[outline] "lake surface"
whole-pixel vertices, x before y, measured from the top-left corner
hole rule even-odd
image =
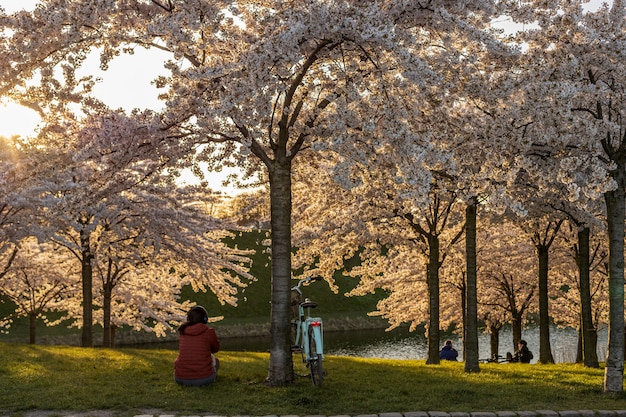
[[[336,332],[325,332],[324,341],[326,354],[333,355],[369,358],[412,359],[425,360],[427,355],[427,342],[423,333],[410,332],[403,328],[387,332],[383,329],[367,330],[356,330]],[[571,328],[562,328],[552,327],[550,331],[552,352],[556,363],[576,362],[577,332]],[[259,337],[249,337],[245,338],[222,338],[221,343],[222,350],[239,351],[252,351],[267,352],[269,348],[269,338]],[[531,328],[523,331],[522,336],[528,343],[529,349],[533,352],[534,358],[531,363],[535,363],[539,356],[539,328]],[[508,352],[514,352],[511,329],[503,329],[500,334],[499,354],[504,356]],[[479,339],[479,359],[490,357],[489,334],[480,334]],[[605,359],[607,345],[607,329],[601,329],[598,336],[598,356],[601,361]],[[462,357],[462,345],[459,337],[443,334],[442,343],[447,338],[453,339],[453,345],[459,352],[459,357]],[[172,344],[172,348],[176,349],[176,344]]]

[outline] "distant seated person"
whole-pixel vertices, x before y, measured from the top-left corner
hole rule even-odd
[[[174,375],[176,383],[186,386],[201,386],[210,384],[215,381],[219,367],[219,360],[213,355],[220,350],[220,344],[214,329],[206,325],[208,321],[208,314],[205,308],[201,306],[195,306],[187,313],[187,320],[179,328],[179,352],[174,364]]]
[[[509,352],[507,352],[507,361],[512,362],[529,363],[533,358],[532,352],[528,349],[526,340],[520,340],[518,344],[518,349],[513,355]]]
[[[446,341],[439,353],[439,356],[440,360],[444,360],[457,361],[458,354],[457,350],[453,348],[451,340],[446,340]]]

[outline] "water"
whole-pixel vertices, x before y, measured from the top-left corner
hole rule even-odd
[[[383,329],[365,330],[355,330],[336,332],[325,332],[324,339],[326,354],[332,355],[369,358],[426,360],[427,354],[427,340],[422,332],[410,332],[406,329],[402,328],[387,332]],[[551,327],[550,332],[552,353],[556,363],[564,363],[575,362],[577,345],[577,332],[571,328],[564,328]],[[221,343],[222,350],[237,351],[249,351],[268,352],[270,343],[267,337],[247,337],[245,338],[222,338]],[[523,331],[522,336],[528,343],[529,349],[533,352],[534,358],[530,363],[536,363],[539,356],[539,328],[530,328]],[[500,333],[499,355],[504,355],[508,352],[514,352],[511,328],[505,328]],[[489,334],[480,334],[479,339],[479,358],[490,358]],[[607,333],[606,328],[599,331],[598,338],[598,359],[603,360],[606,354]],[[442,342],[448,338],[453,341],[453,345],[459,352],[459,357],[462,357],[462,341],[455,335],[442,335]],[[177,343],[170,343],[159,347],[177,349]]]

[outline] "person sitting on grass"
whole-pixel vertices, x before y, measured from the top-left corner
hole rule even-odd
[[[512,356],[510,352],[507,352],[507,361],[512,362],[529,363],[533,358],[532,352],[528,349],[526,340],[520,340],[518,344],[518,349]]]
[[[206,325],[208,321],[208,314],[205,308],[201,306],[195,306],[187,313],[187,320],[179,328],[179,352],[174,364],[174,375],[176,383],[186,386],[201,386],[210,384],[215,381],[219,367],[219,361],[213,354],[219,351],[220,344],[214,329]]]
[[[457,350],[453,348],[451,340],[447,340],[442,348],[439,353],[439,356],[440,360],[444,360],[457,361],[458,354]]]

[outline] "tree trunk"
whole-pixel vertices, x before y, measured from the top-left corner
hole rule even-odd
[[[111,324],[110,328],[110,332],[111,348],[114,348],[115,346],[115,338],[117,326],[115,324]]]
[[[108,348],[113,348],[113,341],[111,323],[111,308],[112,294],[113,286],[108,282],[103,285],[103,347]]]
[[[291,277],[291,172],[290,163],[277,161],[270,172],[271,222],[271,269],[272,273],[271,282],[271,305],[270,328],[271,333],[269,371],[267,382],[269,386],[279,386],[294,383],[294,377],[293,364],[291,350],[291,311],[290,307]]]
[[[583,338],[581,325],[580,324],[577,330],[577,343],[576,358],[575,362],[578,363],[582,363],[583,361],[583,343],[582,338]]]
[[[550,342],[550,325],[549,308],[548,285],[548,247],[544,245],[537,245],[538,258],[539,262],[539,328],[540,332],[539,363],[554,363]]]
[[[429,264],[427,269],[428,275],[429,313],[429,323],[427,339],[428,345],[428,351],[426,364],[436,364],[440,363],[439,355],[440,333],[439,324],[440,324],[439,283],[439,241],[438,236],[428,235],[429,253]]]
[[[491,325],[489,326],[490,340],[490,349],[491,357],[496,359],[499,355],[499,335],[501,327],[502,326],[497,326]]]
[[[461,309],[462,315],[461,322],[463,334],[463,344],[462,342],[463,353],[462,357],[464,362],[466,359],[466,355],[467,351],[466,342],[467,317],[467,300],[466,302],[467,294],[467,290],[466,277],[464,274],[462,277],[463,281],[460,289]]]
[[[465,372],[480,372],[479,361],[478,331],[477,284],[476,255],[476,231],[477,209],[477,203],[474,198],[466,207],[466,266],[467,270],[466,289],[466,308],[464,332]]]
[[[93,274],[91,261],[92,261],[93,256],[90,249],[90,237],[89,233],[81,231],[81,249],[82,253],[81,264],[82,291],[83,301],[83,321],[81,343],[81,347],[93,347]]]
[[[36,325],[37,315],[38,314],[30,312],[28,316],[29,316],[29,343],[31,344],[35,344],[36,342]]]
[[[513,351],[517,351],[519,342],[522,338],[522,315],[516,312],[513,316],[511,323],[512,329],[512,335]]]
[[[596,331],[593,324],[591,301],[590,278],[590,267],[589,263],[590,251],[589,247],[590,229],[586,227],[578,230],[578,257],[579,281],[581,325],[582,357],[584,366],[595,368],[599,367],[596,342]]]
[[[605,198],[607,214],[607,221],[609,244],[609,321],[608,346],[603,387],[604,393],[623,393],[624,352],[624,234],[625,207],[624,172],[624,166],[620,165],[614,173],[618,184],[617,190],[605,193]]]

